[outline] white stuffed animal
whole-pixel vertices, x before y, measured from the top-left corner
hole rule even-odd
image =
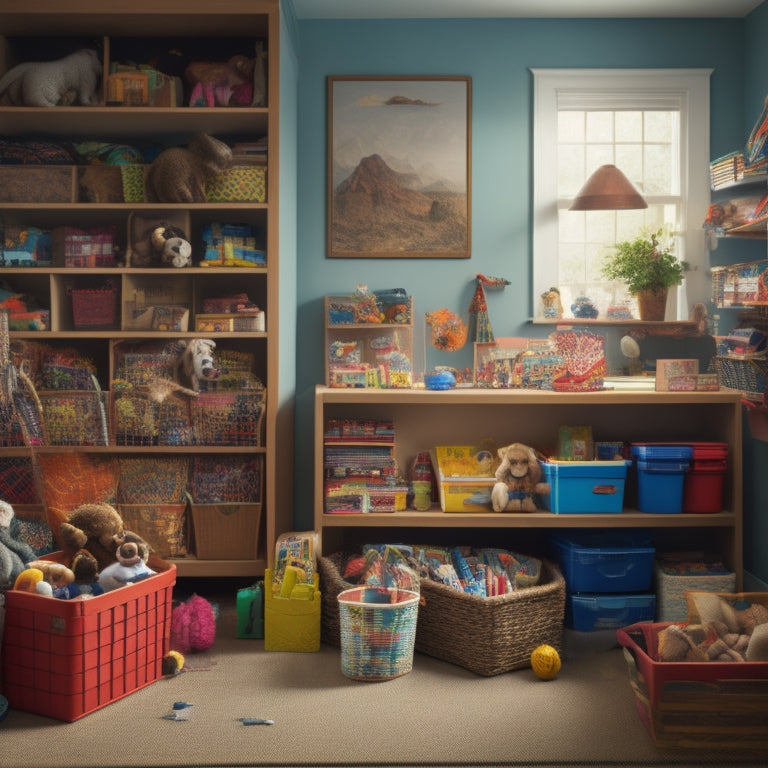
[[[17,65],[7,72],[0,80],[0,95],[7,93],[11,103],[16,106],[47,107],[72,104],[89,105],[94,97],[102,67],[96,51],[91,49],[83,49],[57,60],[48,62],[28,62]]]
[[[219,378],[220,370],[215,364],[213,358],[213,351],[217,345],[212,339],[194,338],[186,343],[183,351],[177,362],[175,374],[177,382],[196,392],[200,390],[201,380],[213,380]]]
[[[149,550],[147,544],[139,537],[126,531],[125,537],[116,550],[117,561],[107,566],[98,575],[98,585],[106,592],[137,582],[155,573],[147,564],[149,556]]]

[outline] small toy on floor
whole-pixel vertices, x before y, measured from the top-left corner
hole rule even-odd
[[[561,668],[561,660],[558,651],[553,647],[547,644],[541,644],[531,654],[531,666],[535,674],[542,680],[550,680],[555,678]]]

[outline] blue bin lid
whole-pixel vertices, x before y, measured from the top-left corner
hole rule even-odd
[[[581,531],[577,533],[557,534],[550,536],[551,542],[567,550],[581,549],[600,550],[607,553],[612,550],[643,549],[655,551],[652,537],[648,534],[638,531],[612,531],[608,532],[596,531]]]
[[[693,456],[694,451],[692,445],[688,444],[676,444],[632,443],[632,456],[640,459],[667,460],[690,460]]]

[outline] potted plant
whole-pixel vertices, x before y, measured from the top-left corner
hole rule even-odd
[[[603,265],[602,273],[607,279],[623,281],[630,292],[637,297],[641,320],[664,320],[668,289],[681,284],[687,267],[686,263],[677,259],[673,253],[673,240],[663,228],[649,234],[642,234],[631,240],[616,243],[611,254]]]

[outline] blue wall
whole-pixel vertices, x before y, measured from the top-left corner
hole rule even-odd
[[[312,527],[312,488],[307,479],[312,463],[313,392],[316,383],[323,383],[323,295],[351,293],[360,282],[373,289],[403,287],[414,296],[417,321],[416,355],[435,364],[423,341],[422,313],[444,307],[465,314],[471,298],[476,272],[507,277],[513,283],[503,291],[488,293],[489,314],[496,336],[537,335],[526,322],[533,310],[530,300],[532,100],[531,67],[676,67],[711,68],[711,150],[713,159],[742,146],[755,117],[755,94],[767,92],[759,82],[749,86],[749,107],[745,103],[745,27],[743,19],[671,20],[541,20],[529,19],[451,20],[299,21],[299,147],[298,230],[296,438],[296,524],[299,529]],[[472,79],[472,258],[468,260],[397,260],[327,259],[325,255],[327,129],[326,76],[341,75],[469,75]],[[750,45],[761,52],[767,16],[762,7],[750,17]],[[759,69],[761,62],[749,60],[749,65]]]

